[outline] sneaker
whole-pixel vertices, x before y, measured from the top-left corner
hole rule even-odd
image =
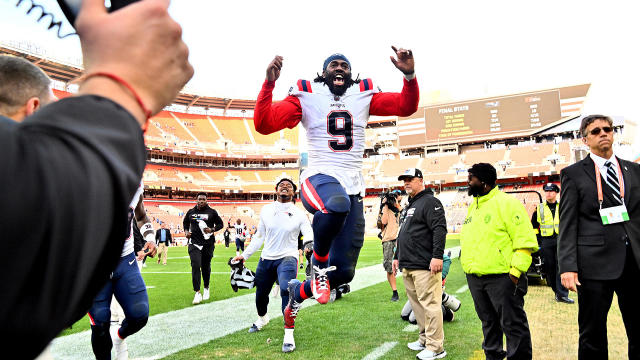
[[[202,300],[209,300],[210,298],[210,293],[209,288],[204,288],[204,292],[202,298]]]
[[[200,292],[196,292],[193,300],[192,304],[197,305],[195,304],[200,304],[203,298],[201,293]]]
[[[259,317],[257,321],[253,323],[251,327],[248,332],[251,333],[257,332],[261,330],[264,326],[268,324],[270,320],[268,316],[269,315],[266,315],[262,317]]]
[[[297,314],[301,307],[301,303],[295,302],[295,290],[297,286],[301,286],[300,280],[295,279],[291,279],[288,284],[289,297],[289,301],[284,311],[283,318],[284,316],[285,329],[292,329],[295,325],[295,321]]]
[[[332,266],[322,269],[317,266],[313,266],[312,269],[312,275],[311,273],[312,281],[311,286],[314,297],[320,304],[326,304],[330,299],[330,287],[327,273],[336,269],[336,267]]]
[[[296,347],[295,346],[295,341],[293,335],[293,329],[285,329],[285,332],[283,340],[282,351],[284,353],[288,353],[294,351]]]
[[[394,293],[391,298],[390,300],[391,302],[395,302],[399,301],[399,295],[396,293]]]
[[[425,346],[419,342],[421,341],[419,340],[417,340],[417,341],[409,343],[407,345],[410,350],[419,351],[425,350]]]
[[[119,327],[110,327],[110,333],[113,345],[115,352],[115,360],[128,360],[128,350],[127,345],[124,339],[120,338],[118,334]]]
[[[416,355],[416,358],[422,360],[429,360],[440,359],[446,357],[447,354],[445,350],[442,351],[438,353],[434,353],[433,351],[425,349]]]

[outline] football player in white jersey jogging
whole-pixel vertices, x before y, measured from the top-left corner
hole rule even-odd
[[[313,242],[313,231],[304,211],[294,205],[293,200],[297,187],[290,178],[281,178],[276,185],[276,192],[277,200],[264,206],[261,210],[258,230],[253,240],[244,252],[233,259],[235,261],[245,261],[264,244],[255,275],[256,295],[256,306],[259,318],[248,331],[252,333],[260,330],[270,321],[267,312],[267,306],[269,302],[269,294],[274,282],[278,281],[282,301],[281,305],[283,314],[291,296],[288,287],[289,281],[297,277],[298,269],[298,235],[302,233],[306,242]],[[285,334],[283,340],[282,351],[286,353],[295,350],[294,332],[294,323],[288,323],[285,317]]]
[[[277,55],[267,67],[265,80],[257,100],[254,112],[254,123],[257,131],[262,134],[269,134],[285,128],[294,128],[299,122],[306,128],[309,158],[308,168],[301,174],[301,197],[305,208],[314,215],[312,224],[314,236],[311,279],[302,283],[294,279],[290,283],[289,291],[293,293],[285,311],[285,322],[293,323],[302,301],[312,296],[321,304],[328,303],[331,289],[350,282],[353,278],[359,253],[364,241],[364,219],[362,198],[365,188],[362,172],[362,161],[365,144],[365,130],[370,115],[389,116],[410,116],[418,109],[419,91],[414,69],[414,59],[411,50],[393,47],[396,57],[391,57],[392,64],[404,74],[402,93],[384,93],[376,90],[371,79],[353,80],[351,64],[343,54],[333,54],[324,61],[322,72],[314,81],[299,80],[284,100],[276,103],[272,103],[272,92],[283,65],[283,58]]]
[[[96,297],[88,313],[91,325],[91,341],[94,354],[97,360],[111,359],[111,348],[115,345],[116,360],[128,360],[128,350],[125,342],[125,338],[137,332],[146,325],[149,315],[149,306],[146,286],[141,275],[137,260],[141,260],[147,256],[154,256],[157,252],[153,227],[147,215],[143,205],[143,186],[141,182],[139,189],[131,203],[129,216],[131,223],[130,233],[124,244],[120,260],[110,279],[100,291]],[[123,310],[125,317],[120,326],[110,327],[111,319],[110,305],[114,295]],[[134,253],[133,221],[136,221],[141,233],[147,242],[140,252]]]

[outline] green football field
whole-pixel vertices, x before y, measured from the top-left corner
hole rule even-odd
[[[297,348],[287,358],[322,359],[382,359],[415,358],[415,353],[407,348],[406,343],[417,340],[417,327],[401,320],[400,311],[407,299],[401,277],[397,277],[400,302],[390,303],[391,290],[387,282],[379,279],[384,277],[382,266],[382,248],[378,238],[367,238],[358,261],[358,270],[376,275],[377,280],[333,303],[302,308],[297,317],[295,335]],[[230,298],[251,294],[256,290],[241,290],[235,294],[230,285],[228,259],[235,255],[235,249],[218,245],[215,250],[212,271],[211,299],[196,307],[191,304],[193,297],[189,259],[185,247],[170,247],[168,265],[157,264],[155,259],[149,259],[142,273],[148,288],[151,316],[180,317],[180,309],[214,311],[232,317],[239,312]],[[524,303],[529,318],[535,359],[568,359],[577,357],[577,305],[559,304],[552,300],[553,292],[547,286],[531,286]],[[251,334],[247,332],[252,320],[244,320],[232,330],[212,337],[208,340],[181,347],[150,358],[185,359],[261,359],[282,358],[283,319],[276,312],[270,323],[257,333]],[[453,322],[444,324],[445,344],[449,359],[484,359],[481,347],[482,340],[481,325],[477,318],[459,261],[454,258],[446,285],[446,291],[455,296],[463,303]],[[609,319],[609,345],[611,358],[625,358],[627,344],[618,307],[615,300]],[[131,358],[149,358],[148,354],[155,354],[154,343],[162,339],[145,339],[142,333],[155,331],[152,319],[144,330],[128,339],[128,344],[143,342],[137,350],[132,344],[129,349]],[[86,316],[61,334],[65,339],[79,336],[83,354],[91,353],[88,334],[89,322]],[[164,329],[161,336],[178,336],[200,320],[187,318],[176,328]],[[255,308],[251,302],[244,313],[246,319],[256,319]],[[255,270],[259,253],[247,262],[248,267]],[[460,245],[458,239],[454,237],[447,241],[448,248]],[[143,357],[135,355],[142,346],[148,346]],[[272,303],[280,304],[280,299],[271,298]],[[304,274],[301,270],[298,277],[303,280]],[[75,347],[66,352],[76,353]]]

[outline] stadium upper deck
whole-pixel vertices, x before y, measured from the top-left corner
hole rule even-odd
[[[144,175],[145,182],[151,190],[172,189],[158,194],[171,196],[170,192],[187,192],[202,191],[225,194],[271,194],[274,179],[285,174],[298,179],[300,154],[298,129],[280,131],[266,136],[258,134],[255,130],[251,116],[255,100],[241,100],[193,95],[181,93],[176,99],[174,104],[152,118],[145,137],[149,153],[149,164]],[[384,188],[399,186],[396,175],[409,167],[418,167],[424,170],[426,180],[432,186],[441,188],[465,185],[466,169],[475,162],[490,162],[498,169],[500,179],[505,182],[530,184],[552,175],[584,155],[586,149],[575,133],[588,85],[557,89],[560,99],[558,116],[569,120],[571,124],[556,121],[536,134],[485,141],[480,136],[477,142],[441,145],[436,148],[426,146],[413,149],[406,148],[406,132],[415,132],[418,125],[424,128],[424,115],[419,116],[415,125],[405,125],[407,120],[394,117],[372,118],[368,127],[364,169],[368,187],[374,192]],[[40,66],[55,82],[55,93],[59,98],[68,97],[74,88],[73,82],[81,76],[82,70],[79,66],[47,58],[19,48],[0,46],[0,53],[24,57]],[[524,101],[537,101],[538,97],[524,96]],[[615,119],[618,130],[622,127],[622,119]],[[483,99],[485,107],[496,103]]]

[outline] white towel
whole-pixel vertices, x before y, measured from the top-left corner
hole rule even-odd
[[[205,233],[204,229],[208,227],[204,220],[198,220],[198,224],[203,235],[205,239],[209,239],[213,233]]]

